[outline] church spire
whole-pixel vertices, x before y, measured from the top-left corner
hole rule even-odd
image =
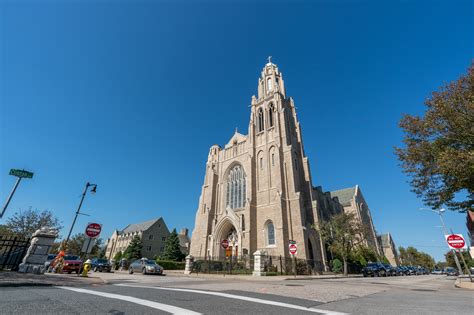
[[[267,60],[268,60],[261,73],[261,77],[259,78],[258,95],[258,99],[265,97],[277,92],[281,93],[285,97],[285,92],[282,75],[277,66],[272,61],[272,56],[268,56]]]

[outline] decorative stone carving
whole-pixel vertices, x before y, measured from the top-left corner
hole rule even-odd
[[[22,262],[19,266],[19,272],[26,273],[31,273],[42,274],[46,271],[44,265],[47,259],[47,256],[50,249],[58,235],[58,231],[54,229],[47,227],[42,227],[33,234],[31,242],[26,254]]]

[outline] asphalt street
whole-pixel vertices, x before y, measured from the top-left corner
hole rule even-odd
[[[37,287],[10,287],[0,288],[0,314],[176,314],[345,314],[473,314],[474,306],[474,291],[453,288],[453,278],[427,276],[394,278],[307,280],[286,280],[260,281],[227,279],[192,279],[180,277],[129,277],[118,275],[110,275],[106,284],[98,285]],[[324,290],[333,290],[338,287],[342,294],[330,302],[324,295]],[[285,289],[289,294],[283,294]]]

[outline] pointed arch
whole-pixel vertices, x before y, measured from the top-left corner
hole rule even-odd
[[[264,115],[262,107],[261,106],[258,110],[257,124],[257,128],[258,132],[262,132],[264,129]]]
[[[232,209],[242,208],[245,207],[246,201],[246,176],[244,170],[240,164],[237,164],[232,167],[228,173],[227,177],[227,181],[226,206]]]
[[[274,107],[273,103],[270,103],[268,113],[268,123],[269,127],[273,127],[274,123]]]

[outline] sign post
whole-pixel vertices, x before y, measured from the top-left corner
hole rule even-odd
[[[5,204],[1,213],[0,214],[0,219],[2,218],[14,194],[22,178],[27,178],[31,179],[33,177],[34,173],[28,171],[16,169],[11,169],[9,173],[9,175],[16,176],[17,180]]]
[[[467,248],[466,243],[462,234],[452,234],[450,235],[445,235],[445,237],[449,247],[454,250],[459,252],[460,255],[471,282],[472,282],[472,276],[468,266],[464,258],[463,254],[461,250]]]
[[[88,223],[87,227],[86,228],[85,233],[88,237],[93,238],[97,238],[100,234],[102,225],[97,223]]]
[[[292,257],[293,263],[294,275],[296,279],[297,269],[296,271],[297,266],[296,262],[297,246],[296,242],[292,240],[290,240],[289,243],[289,252]]]

